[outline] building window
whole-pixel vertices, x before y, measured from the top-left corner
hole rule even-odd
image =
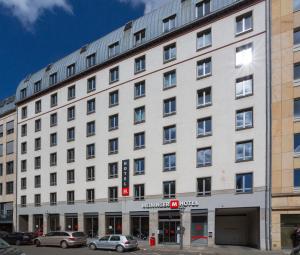
[[[9,175],[14,173],[14,162],[12,161],[10,161],[6,163],[6,174]]]
[[[138,45],[143,43],[144,42],[145,42],[146,33],[145,29],[142,30],[134,34],[135,45]]]
[[[92,77],[88,79],[87,82],[87,91],[88,93],[93,91],[96,90],[96,77]]]
[[[174,153],[170,153],[168,154],[164,154],[163,157],[163,171],[175,171],[176,169],[176,154]]]
[[[140,201],[145,199],[145,185],[143,184],[138,184],[134,185],[134,200],[136,201]]]
[[[212,135],[212,118],[210,117],[205,117],[207,118],[198,119],[197,122],[197,137],[203,137],[207,136]]]
[[[0,176],[3,176],[3,165],[4,164],[0,163]]]
[[[28,118],[27,117],[27,107],[25,106],[26,107],[22,107],[21,111],[21,115],[22,119]]]
[[[95,158],[95,144],[89,144],[88,146],[87,144],[86,151],[86,158],[89,159]]]
[[[109,187],[108,190],[109,195],[108,200],[110,202],[118,202],[118,187]]]
[[[76,71],[76,64],[75,63],[70,65],[67,67],[67,77],[71,77],[71,76],[75,75]]]
[[[163,116],[165,117],[171,115],[176,114],[176,99],[175,97],[173,98],[165,99],[164,101]]]
[[[174,15],[172,16],[167,18],[163,20],[163,32],[168,32],[172,30],[176,27],[176,15]]]
[[[37,119],[36,121],[35,119],[35,132],[37,132],[41,131],[41,119]]]
[[[68,88],[68,100],[71,100],[75,98],[76,96],[76,88],[74,84],[73,86],[69,87]]]
[[[300,154],[300,133],[295,133],[294,136],[294,153],[298,155]]]
[[[27,170],[27,160],[21,160],[21,172],[26,172]],[[0,168],[1,170],[1,166],[0,164]]]
[[[119,42],[117,42],[109,46],[108,47],[108,58],[114,57],[115,56],[119,54],[120,52],[120,46]]]
[[[15,193],[14,192],[14,182],[10,181],[12,182],[6,182],[6,193],[7,195]]]
[[[68,118],[68,121],[71,121],[75,119],[75,106],[73,106],[67,109]]]
[[[73,191],[67,191],[67,204],[69,205],[73,205],[75,202],[75,192]]]
[[[236,113],[236,129],[239,130],[248,128],[252,128],[253,126],[253,109],[251,108],[247,108],[249,109],[238,110]]]
[[[14,153],[14,141],[10,141],[6,143],[6,155],[9,155]]]
[[[57,113],[54,113],[50,115],[50,127],[53,127],[57,125]]]
[[[51,86],[57,83],[57,73],[54,73],[50,75],[49,78],[49,85]]]
[[[9,121],[11,122],[7,122],[6,125],[6,134],[9,135],[14,133],[14,121]]]
[[[253,28],[253,21],[252,12],[248,12],[250,13],[247,13],[237,17],[236,20],[236,34],[238,35],[252,30]]]
[[[237,174],[236,177],[236,193],[251,193],[253,189],[253,174],[251,173],[248,173],[244,174]]]
[[[211,12],[211,0],[204,0],[200,2],[196,5],[196,17],[199,18],[209,15]]]
[[[41,206],[41,195],[39,194],[35,194],[34,197],[34,203],[35,207],[37,207]]]
[[[293,0],[293,6],[294,12],[297,11],[299,11],[300,9],[300,1],[298,0]]]
[[[75,141],[75,127],[70,127],[72,128],[68,128],[67,131],[67,142]]]
[[[56,186],[57,184],[57,174],[55,173],[50,173],[50,186]]]
[[[296,191],[300,190],[300,169],[298,168],[299,169],[294,169],[294,189],[298,190]]]
[[[165,144],[172,143],[176,142],[176,125],[172,125],[170,126],[164,127],[163,132],[163,143]]]
[[[93,189],[87,189],[86,192],[86,199],[87,203],[94,203],[95,201],[95,190]]]
[[[67,152],[67,163],[70,163],[75,162],[75,150],[73,147],[72,149],[68,149]]]
[[[119,81],[119,67],[115,67],[115,68],[110,69],[110,78],[109,82],[112,83]]]
[[[3,185],[4,184],[0,183],[0,196],[4,195],[3,194]]]
[[[57,144],[57,133],[54,133],[50,134],[50,147],[56,146]]]
[[[118,129],[118,114],[113,115],[109,116],[109,130],[114,130]]]
[[[37,93],[41,91],[41,81],[38,81],[34,83],[34,93]]]
[[[0,125],[0,138],[4,137],[3,136],[3,125]],[[26,124],[25,123],[25,125],[26,125]]]
[[[67,184],[71,184],[75,183],[75,171],[73,170],[68,170],[67,173]]]
[[[27,142],[23,142],[22,144],[21,142],[21,154],[26,154],[27,152]]]
[[[54,107],[57,106],[58,98],[57,93],[55,93],[51,95],[50,98],[50,107]]]
[[[26,196],[22,195],[24,196],[21,196],[21,207],[26,207],[27,202],[26,201]],[[1,191],[0,190],[0,192],[1,192]]]
[[[294,99],[294,119],[296,120],[300,120],[300,98],[296,98],[298,99]]]
[[[163,88],[166,89],[168,89],[176,86],[176,70],[172,70],[172,71],[165,73],[164,74]]]
[[[92,54],[88,56],[87,56],[86,60],[86,64],[87,68],[89,68],[95,65],[96,63],[96,53],[95,53],[93,54]]]
[[[294,41],[294,46],[299,46],[300,44],[300,28],[299,27],[295,29],[294,30],[294,37],[293,35]]]
[[[254,94],[253,93],[253,77],[251,76],[245,76],[247,77],[240,78],[236,80],[236,97],[237,99],[240,98]]]
[[[208,58],[197,62],[197,78],[203,78],[208,76],[212,74],[212,63],[211,58]]]
[[[87,137],[95,135],[95,121],[92,121],[87,123],[87,128],[86,133],[87,131]]]
[[[253,47],[252,43],[251,43],[244,45],[237,48],[236,49],[236,67],[239,67],[248,65],[252,62],[253,58]]]
[[[41,100],[39,100],[35,102],[35,112],[36,114],[41,112],[42,108],[41,104]]]
[[[300,80],[300,61],[299,63],[295,63],[294,66],[294,80]]]
[[[212,164],[212,148],[210,147],[205,147],[207,148],[202,148],[197,150],[197,167],[204,167],[211,166]]]
[[[41,186],[41,176],[40,175],[36,175],[34,178],[34,187],[36,188],[40,188]]]
[[[143,132],[138,133],[134,134],[134,148],[135,150],[140,149],[146,148],[145,147],[145,133]]]
[[[0,157],[4,156],[3,155],[3,144],[0,144]]]
[[[56,166],[57,164],[57,153],[51,153],[50,156],[50,166]]]
[[[108,166],[108,178],[112,179],[113,178],[118,178],[118,163],[116,162],[112,162],[114,163],[109,163]]]
[[[135,59],[135,74],[139,73],[143,71],[145,71],[146,67],[146,57],[144,56],[140,57]]]
[[[210,28],[206,30],[198,33],[197,36],[197,50],[198,50],[208,47],[212,45],[212,33]]]
[[[240,142],[236,143],[236,161],[239,162],[253,160],[253,141],[242,141],[244,142]]]
[[[168,62],[176,59],[176,45],[175,43],[164,47],[164,62]]]
[[[134,175],[141,175],[145,174],[145,159],[143,158],[137,158],[139,159],[134,159]]]
[[[118,152],[118,138],[113,138],[115,139],[110,139],[109,142],[109,152],[107,153],[112,154],[117,154]]]
[[[96,102],[95,99],[90,99],[92,100],[88,100],[87,103],[87,114],[95,113]]]
[[[41,138],[35,138],[35,144],[34,142],[35,147],[35,151],[37,151],[41,149]]]
[[[94,181],[95,179],[95,167],[93,166],[91,167],[87,167],[86,170],[86,181]]]
[[[116,91],[110,92],[109,95],[109,107],[112,107],[118,105],[119,101],[119,94],[117,89]]]
[[[57,193],[50,193],[50,205],[53,206],[57,204]]]
[[[134,124],[138,124],[144,122],[145,122],[145,106],[140,107],[136,108],[134,110]]]
[[[145,96],[145,81],[143,81],[136,83],[134,86],[134,97],[135,99],[140,98]]]
[[[197,107],[199,108],[209,106],[212,104],[212,98],[211,87],[209,87],[197,91]]]
[[[163,198],[168,199],[175,198],[176,196],[176,192],[175,181],[167,181],[163,182]]]
[[[27,96],[27,88],[23,88],[25,89],[21,89],[20,94],[20,99],[25,99]]]
[[[37,170],[41,168],[41,158],[42,157],[38,156],[36,158],[35,156],[34,162],[34,166],[35,170]]]
[[[198,178],[197,181],[197,196],[210,196],[211,194],[211,177],[207,177],[205,178]]]

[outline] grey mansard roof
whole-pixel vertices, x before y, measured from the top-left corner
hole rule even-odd
[[[36,73],[29,75],[24,79],[22,80],[17,89],[16,96],[16,103],[30,97],[34,94],[34,83],[41,81],[41,92],[49,88],[49,76],[57,71],[57,83],[51,86],[54,87],[60,83],[68,79],[67,74],[67,67],[75,63],[76,65],[76,75],[88,70],[86,66],[86,57],[92,54],[96,53],[96,65],[100,65],[112,59],[108,57],[108,46],[119,41],[120,47],[120,51],[119,56],[128,52],[140,46],[141,45],[136,46],[133,39],[135,33],[145,29],[146,33],[145,41],[141,44],[146,44],[168,33],[163,32],[163,20],[173,15],[176,15],[176,28],[172,31],[179,29],[196,21],[202,19],[196,17],[195,5],[203,0],[166,0],[166,4],[160,8],[136,20],[132,21],[131,28],[125,31],[125,25],[92,43],[88,44],[86,49],[87,50],[81,53],[81,48],[76,51],[52,64],[50,69],[46,67]],[[212,0],[211,9],[212,14],[236,3],[246,1],[244,0]],[[20,98],[20,91],[26,88],[26,98]]]
[[[6,98],[0,101],[0,117],[7,114],[12,112],[16,109],[15,102],[15,96],[11,96],[11,97]]]

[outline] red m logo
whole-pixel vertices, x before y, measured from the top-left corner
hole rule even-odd
[[[178,209],[180,204],[179,200],[171,200],[170,203],[170,209]]]

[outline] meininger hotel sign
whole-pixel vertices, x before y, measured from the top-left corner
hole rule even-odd
[[[163,202],[155,202],[142,204],[142,208],[144,209],[159,208],[170,208],[170,201],[167,201]],[[190,207],[197,207],[201,204],[197,201],[180,201],[180,206],[178,207],[185,207],[183,208]]]

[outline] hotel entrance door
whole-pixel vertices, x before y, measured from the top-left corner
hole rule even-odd
[[[165,212],[159,212],[159,243],[179,244],[180,240],[179,234],[178,231],[180,227],[180,216],[179,211],[169,211]]]

